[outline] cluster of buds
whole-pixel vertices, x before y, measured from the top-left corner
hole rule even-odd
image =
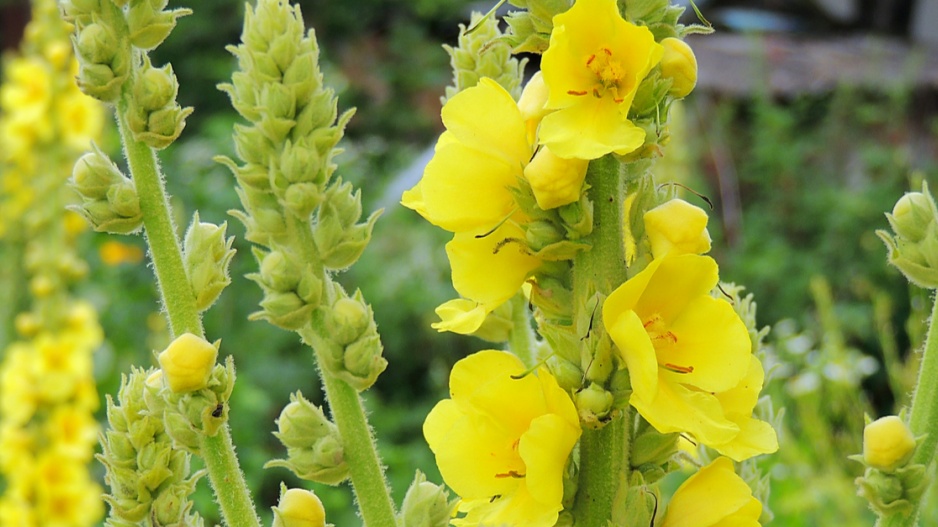
[[[166,431],[176,447],[198,455],[203,437],[216,435],[228,419],[228,404],[235,380],[233,361],[230,356],[224,365],[216,364],[219,341],[213,344],[198,336],[187,333],[176,338],[158,357],[161,368],[147,377],[143,396],[150,413],[163,418]]]
[[[498,21],[493,17],[484,18],[474,11],[470,20],[470,30],[461,24],[457,47],[446,45],[442,46],[450,56],[453,73],[453,85],[446,87],[445,96],[440,98],[443,105],[451,97],[462,90],[476,85],[482,77],[492,78],[502,86],[516,99],[521,96],[521,82],[527,59],[518,60],[512,57],[510,48],[506,43],[499,40],[503,36],[498,27]]]
[[[163,419],[146,404],[147,379],[157,372],[136,369],[128,376],[124,377],[118,396],[118,405],[108,395],[107,414],[110,427],[102,439],[103,453],[97,457],[107,468],[105,479],[112,492],[104,497],[111,509],[108,524],[113,526],[136,525],[175,525],[202,526],[202,521],[198,515],[189,513],[193,503],[188,499],[202,473],[198,472],[189,477],[189,453],[174,447],[173,441],[164,428]]]
[[[70,207],[86,218],[96,231],[120,234],[128,234],[138,231],[142,226],[142,214],[136,189],[132,180],[123,175],[117,166],[103,153],[96,146],[93,151],[82,156],[75,164],[70,182],[72,188],[76,190],[81,198],[81,204]]]
[[[311,263],[303,263],[287,247],[267,252],[254,247],[253,252],[259,264],[259,272],[247,276],[260,285],[265,294],[261,304],[262,310],[251,315],[251,319],[263,319],[279,327],[291,330],[302,328],[310,322],[313,311],[319,306],[323,292],[323,280],[316,276]]]
[[[343,380],[355,389],[362,391],[370,387],[387,366],[387,362],[382,356],[383,349],[374,319],[374,315],[370,306],[366,304],[360,290],[350,297],[336,284],[332,296],[338,299],[327,309],[322,309],[317,312],[318,323],[328,329],[329,341],[323,344],[321,356],[323,360],[322,367],[331,374]]]
[[[923,182],[922,192],[908,192],[896,203],[891,214],[886,214],[894,234],[881,230],[876,233],[885,243],[889,251],[889,262],[896,267],[913,283],[921,287],[932,289],[938,288],[938,208],[928,189],[927,184]]]
[[[319,209],[313,235],[323,265],[329,269],[340,270],[348,267],[358,260],[370,240],[372,231],[380,211],[374,212],[364,223],[358,223],[362,213],[362,209],[359,190],[355,190],[350,183],[343,183],[340,177],[325,192],[323,204]]]
[[[283,467],[292,471],[300,478],[324,484],[337,485],[348,478],[348,469],[345,459],[343,446],[337,427],[324,414],[321,408],[312,404],[299,393],[291,395],[291,402],[283,409],[277,422],[278,430],[275,435],[287,449],[287,459],[269,461],[264,467]]]
[[[862,463],[867,467],[863,476],[856,479],[860,494],[869,500],[871,507],[880,515],[898,514],[908,516],[915,513],[921,497],[928,485],[925,466],[911,462],[918,443],[902,416],[891,415],[870,422],[868,418],[863,437],[863,454],[850,457]]]
[[[181,108],[177,102],[178,84],[170,64],[158,69],[152,66],[148,57],[144,56],[142,64],[138,68],[133,80],[132,93],[128,107],[127,124],[135,139],[142,142],[155,149],[164,149],[178,138],[185,126],[185,118],[193,112],[192,108]]]
[[[113,103],[119,98],[123,85],[130,76],[132,65],[132,52],[127,23],[123,10],[111,0],[70,0],[63,3],[63,11],[67,19],[75,24],[75,36],[73,40],[80,67],[77,82],[82,91],[88,95],[104,102]]]
[[[233,237],[225,238],[227,223],[218,226],[210,223],[201,222],[197,211],[184,239],[183,255],[186,272],[199,310],[206,310],[215,302],[223,290],[230,282],[228,271],[229,263],[236,251],[232,249]]]

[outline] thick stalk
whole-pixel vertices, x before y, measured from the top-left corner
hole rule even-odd
[[[920,464],[928,468],[934,459],[938,445],[938,381],[938,345],[938,297],[936,295],[928,329],[917,382],[912,401],[910,423],[910,428],[916,437],[923,436],[909,464]],[[882,516],[877,522],[877,527],[912,527],[917,525],[918,511],[921,504],[920,500],[913,503],[914,513],[908,516],[893,514]]]
[[[260,527],[260,521],[254,508],[251,496],[241,472],[231,439],[229,428],[226,424],[218,432],[215,436],[201,435],[200,449],[214,489],[216,498],[226,522],[229,527]]]
[[[150,254],[164,307],[168,316],[173,337],[187,332],[200,336],[204,336],[196,300],[185,271],[180,246],[170,214],[170,210],[163,181],[157,166],[155,153],[149,146],[135,140],[127,125],[126,116],[128,104],[126,95],[120,101],[118,112],[118,123],[127,159],[138,196]]]
[[[590,250],[581,252],[574,260],[574,284],[575,306],[579,308],[586,305],[586,300],[596,291],[607,295],[627,278],[622,230],[623,181],[620,172],[620,163],[611,155],[591,162],[586,177],[594,207],[594,219]],[[623,410],[600,430],[585,429],[581,435],[579,485],[573,511],[578,527],[605,527],[611,518],[616,494],[626,490],[617,488],[616,482],[627,482],[628,478],[619,477],[628,467],[630,411]],[[601,323],[601,317],[596,317],[595,323]]]

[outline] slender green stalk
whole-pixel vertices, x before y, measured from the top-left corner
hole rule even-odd
[[[177,336],[186,332],[205,337],[195,298],[185,271],[179,242],[170,214],[170,209],[164,185],[153,149],[141,142],[135,141],[126,121],[128,99],[126,94],[120,101],[118,112],[118,124],[128,163],[137,192],[150,254],[163,303],[169,319],[172,335]]]
[[[228,527],[260,527],[261,523],[256,513],[249,490],[242,475],[232,442],[228,425],[221,428],[215,436],[201,435],[201,454],[204,460],[214,489],[216,497]]]
[[[356,390],[344,381],[333,376],[325,368],[319,367],[320,374],[333,419],[340,432],[351,481],[361,515],[367,527],[396,527],[395,513],[388,486],[385,479],[372,430],[368,423],[361,398]],[[299,331],[304,341],[312,347],[318,364],[324,364],[325,334],[327,328],[308,326]]]
[[[537,359],[534,352],[534,335],[526,299],[524,295],[519,293],[510,300],[512,312],[512,328],[509,334],[509,347],[510,351],[520,358],[527,367],[533,367]]]
[[[589,295],[595,290],[607,295],[627,278],[622,230],[623,182],[620,173],[620,163],[611,155],[591,162],[586,177],[594,207],[594,222],[591,236],[592,248],[582,252],[574,260],[574,290],[576,306],[584,306]],[[602,428],[597,430],[585,429],[580,440],[579,486],[573,510],[578,527],[605,527],[611,517],[616,494],[626,490],[617,488],[616,482],[627,482],[628,478],[619,477],[628,468],[630,411],[627,407]]]

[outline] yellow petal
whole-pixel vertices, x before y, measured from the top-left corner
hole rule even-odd
[[[758,455],[772,453],[778,451],[778,443],[776,431],[769,423],[747,416],[742,416],[733,420],[740,428],[739,433],[730,441],[720,444],[707,444],[721,454],[729,457],[736,461],[742,461]]]
[[[525,124],[517,104],[508,92],[492,79],[482,78],[478,84],[459,93],[450,99],[443,108],[441,113],[443,122],[449,132],[461,143],[468,147],[501,159],[506,164],[517,166],[528,161],[532,152],[531,146],[527,141]]]
[[[759,393],[762,388],[764,380],[764,371],[760,361],[756,356],[750,354],[749,367],[745,376],[731,389],[716,394],[727,415],[741,415],[750,416],[758,400]]]
[[[653,271],[654,275],[648,282],[635,308],[642,319],[656,313],[669,323],[680,313],[685,310],[688,302],[702,295],[708,295],[718,282],[718,268],[716,262],[708,256],[688,255],[667,256],[661,259],[660,265]],[[641,274],[654,267],[650,264]]]
[[[564,159],[555,155],[547,146],[541,148],[524,170],[524,175],[531,187],[538,205],[542,210],[548,210],[577,201],[580,197],[580,193],[586,173],[589,162],[583,159]]]
[[[558,110],[544,117],[539,130],[539,139],[541,143],[548,146],[557,156],[565,158],[596,159],[612,152],[622,155],[628,154],[641,146],[645,140],[645,131],[620,115],[620,105],[616,104],[611,97],[598,98],[585,94],[578,103]]]
[[[524,236],[521,228],[510,222],[505,222],[501,227],[483,238],[477,238],[471,234],[457,233],[451,241],[445,246],[452,270],[452,280],[454,287],[461,296],[484,305],[490,311],[513,296],[523,284],[526,279],[541,263],[539,259],[527,253],[525,248],[516,240],[522,240]]]
[[[580,429],[572,425],[559,416],[552,414],[546,414],[532,420],[529,428],[521,437],[519,445],[519,453],[526,465],[525,483],[527,490],[545,512],[551,511],[555,514],[562,510],[561,502],[563,495],[563,473],[567,459],[580,434]]]
[[[460,298],[448,301],[437,307],[435,311],[441,320],[430,325],[431,327],[441,332],[446,331],[468,335],[473,333],[480,328],[488,312],[483,305],[470,300]]]
[[[634,311],[628,310],[606,318],[606,311],[604,307],[604,322],[607,331],[621,353],[626,363],[630,376],[633,392],[632,398],[640,399],[646,403],[650,403],[655,399],[658,389],[658,364],[654,347],[642,322]]]
[[[692,390],[679,384],[671,382],[664,378],[666,374],[661,372],[654,400],[646,403],[633,392],[630,402],[655,429],[662,433],[687,432],[706,445],[728,443],[740,432],[738,425],[728,420],[724,415],[718,400],[709,393]]]
[[[670,502],[661,527],[713,527],[723,520],[740,512],[751,515],[754,511],[751,502],[753,493],[746,483],[735,473],[732,463],[729,459],[721,457],[701,469],[682,484],[675,493]],[[758,512],[761,514],[761,503]]]

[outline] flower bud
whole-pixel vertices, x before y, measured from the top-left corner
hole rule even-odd
[[[92,23],[82,28],[78,34],[76,45],[76,51],[83,60],[95,64],[109,64],[118,52],[118,39],[113,30],[105,25],[98,23]]]
[[[259,303],[263,310],[249,315],[250,320],[264,319],[279,327],[290,330],[297,330],[308,324],[315,306],[306,303],[294,292],[265,292],[265,298]]]
[[[564,159],[555,155],[546,146],[540,148],[530,163],[524,169],[524,177],[528,181],[535,196],[538,205],[541,209],[548,210],[577,201],[580,196],[582,187],[589,161],[581,159]]]
[[[445,488],[427,481],[425,475],[418,470],[413,481],[404,498],[398,520],[398,524],[407,527],[445,527],[449,525],[449,521],[459,499],[448,500],[448,494]]]
[[[613,408],[614,396],[596,383],[591,383],[588,387],[575,393],[573,398],[583,425],[592,428],[598,428],[603,420],[608,417]]]
[[[85,154],[75,163],[70,184],[84,199],[97,200],[106,199],[108,191],[113,185],[127,180],[114,163],[94,145],[93,151]]]
[[[671,79],[672,83],[669,93],[676,98],[685,98],[696,86],[698,69],[696,58],[690,46],[680,39],[669,37],[660,41],[665,51],[660,63],[662,76],[667,79]]]
[[[357,223],[361,216],[360,191],[354,191],[351,184],[342,182],[341,177],[325,192],[324,201],[320,207],[313,236],[324,265],[331,269],[345,269],[358,260],[370,240],[374,225],[381,211],[375,212],[363,223]]]
[[[274,513],[273,527],[325,527],[325,511],[321,501],[312,491],[301,489],[288,489],[283,485],[278,506],[272,508]]]
[[[279,432],[274,434],[287,448],[306,448],[325,437],[338,434],[338,429],[325,415],[320,407],[314,405],[304,398],[300,392],[291,395],[291,402],[282,411],[277,422]]]
[[[711,239],[707,228],[708,216],[705,211],[680,199],[672,199],[650,210],[644,214],[645,230],[651,246],[652,255],[656,258],[663,257],[667,252],[673,255],[684,254],[703,254],[709,251],[711,247]]]
[[[142,217],[138,196],[134,184],[129,180],[125,180],[109,187],[107,194],[107,201],[111,208],[118,217],[125,218],[131,218]]]
[[[229,263],[236,251],[231,248],[234,237],[225,238],[227,223],[217,226],[213,224],[200,222],[196,211],[191,225],[185,236],[184,247],[184,264],[196,301],[197,308],[201,311],[206,309],[212,305],[230,281],[228,270]]]
[[[344,346],[353,342],[365,332],[371,322],[372,316],[370,311],[359,294],[353,298],[344,297],[336,301],[327,315],[327,326],[330,331],[330,335],[334,342]]]
[[[916,448],[916,441],[911,431],[906,424],[900,417],[892,415],[883,417],[866,425],[863,436],[863,461],[869,466],[888,472],[906,463]]]
[[[178,9],[170,11],[163,11],[148,1],[140,1],[132,4],[127,15],[127,20],[131,43],[136,47],[145,50],[150,50],[156,48],[165,40],[175,27],[178,18],[191,14],[191,9]]]
[[[927,185],[923,183],[923,191],[919,193],[908,193],[898,200],[891,214],[885,214],[895,234],[880,230],[875,233],[887,244],[889,262],[896,267],[913,283],[921,287],[932,289],[938,288],[938,208],[928,190]]]
[[[158,357],[159,362],[169,388],[175,393],[182,393],[195,391],[206,387],[217,359],[218,350],[216,346],[202,338],[190,333],[184,333],[175,339]]]
[[[136,105],[144,111],[154,111],[170,104],[177,98],[178,84],[171,65],[160,68],[155,68],[151,66],[148,59],[144,59],[144,65],[138,73],[135,79],[132,92]]]

